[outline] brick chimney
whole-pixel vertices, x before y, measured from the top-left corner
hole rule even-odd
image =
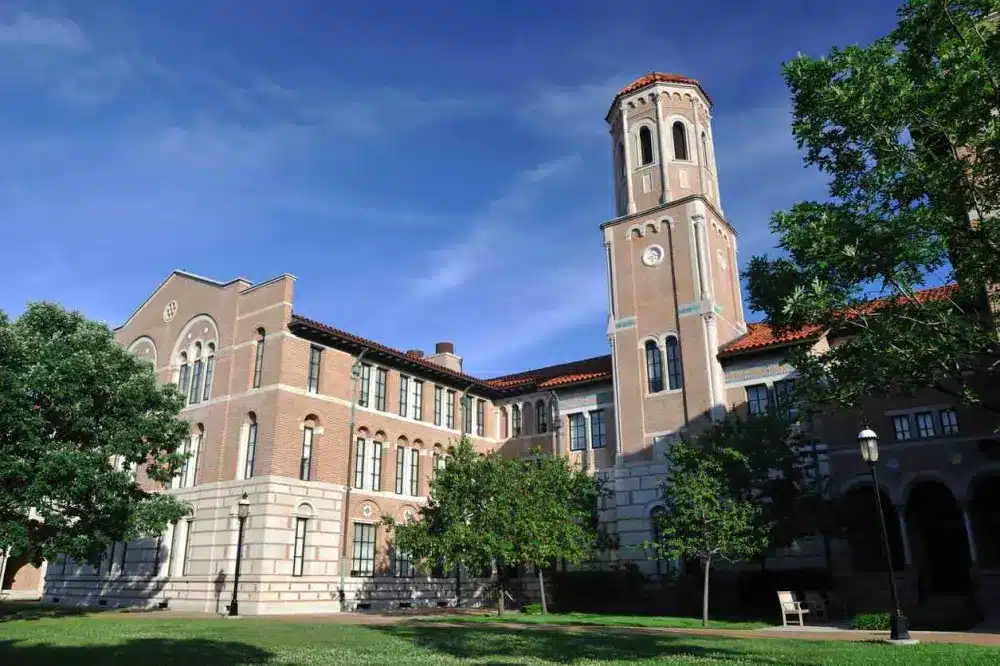
[[[406,355],[410,357],[419,359],[424,357],[424,352],[419,349],[411,349],[406,351]]]
[[[442,341],[435,344],[435,353],[426,357],[427,360],[441,366],[457,372],[462,372],[462,358],[454,353],[454,344],[449,341]]]

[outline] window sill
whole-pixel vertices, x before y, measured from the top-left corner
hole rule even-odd
[[[668,395],[672,395],[679,394],[683,393],[684,388],[680,388],[676,389],[666,389],[656,392],[651,392],[647,391],[645,397],[656,397]]]

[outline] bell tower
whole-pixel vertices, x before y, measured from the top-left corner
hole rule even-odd
[[[711,127],[711,101],[699,82],[683,75],[653,72],[629,84],[616,95],[606,117],[611,137],[614,174],[615,218],[602,225],[607,262],[609,319],[608,334],[613,356],[618,464],[645,463],[658,459],[660,449],[682,430],[721,417],[726,405],[724,377],[717,356],[720,346],[746,332],[737,264],[737,233],[722,214]]]

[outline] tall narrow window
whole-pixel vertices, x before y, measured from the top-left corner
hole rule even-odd
[[[442,419],[443,399],[444,389],[440,386],[435,386],[434,391],[434,424],[439,426],[442,425]]]
[[[185,463],[183,475],[183,487],[191,487],[195,485],[200,451],[204,433],[204,426],[198,423],[196,433],[190,436],[188,440],[188,448],[187,453],[190,455]]]
[[[485,401],[479,398],[476,402],[476,434],[481,437],[485,435]]]
[[[912,435],[910,425],[909,416],[904,414],[892,417],[895,437],[896,440],[903,441],[911,439]]]
[[[311,477],[311,458],[314,430],[310,425],[303,428],[302,447],[302,452],[300,464],[300,480],[309,481]]]
[[[778,414],[787,419],[794,417],[794,380],[783,380],[779,381],[775,381],[773,385],[775,408]]]
[[[374,574],[375,546],[375,525],[355,522],[354,527],[353,554],[350,576],[364,576],[369,577]]]
[[[293,562],[292,575],[298,577],[303,575],[304,566],[305,544],[308,518],[303,517],[296,517],[294,545],[293,550]]]
[[[520,406],[516,404],[512,406],[511,411],[512,429],[513,437],[519,437],[522,432],[522,419]]]
[[[181,560],[180,572],[182,576],[188,575],[189,561],[190,537],[192,530],[192,526],[193,520],[184,520],[183,537],[183,541],[180,554]]]
[[[247,433],[246,456],[244,471],[244,479],[252,478],[254,474],[255,460],[257,446],[258,432],[258,426],[255,415],[252,412],[249,417],[249,424]]]
[[[406,448],[401,446],[397,446],[396,467],[395,492],[398,494],[403,494],[406,464]]]
[[[180,355],[180,360],[181,364],[178,377],[178,388],[182,395],[186,396],[189,388],[190,368],[188,364],[188,358],[186,353],[182,352]]]
[[[500,408],[500,422],[501,438],[505,439],[510,436],[509,431],[509,417],[506,408]]]
[[[355,476],[355,488],[363,488],[364,481],[365,453],[365,449],[366,439],[359,437],[356,443]]]
[[[707,139],[705,132],[701,132],[702,156],[703,163],[706,168],[709,164],[709,155]]]
[[[374,491],[381,491],[381,463],[383,443],[379,441],[372,442],[371,462],[370,489]]]
[[[446,393],[447,400],[445,404],[445,428],[454,429],[454,416],[455,396],[455,392],[449,389]]]
[[[653,163],[653,145],[651,132],[649,127],[640,127],[639,134],[639,148],[642,165],[647,165]]]
[[[918,436],[921,438],[932,438],[935,434],[935,428],[932,411],[916,413],[915,418],[917,426]]]
[[[360,382],[358,403],[360,406],[369,407],[371,372],[372,366],[368,364],[362,364],[359,381]]]
[[[683,389],[683,375],[680,357],[679,342],[678,338],[674,336],[668,336],[665,341],[667,366],[668,384],[671,390]]]
[[[586,446],[586,439],[585,420],[583,414],[569,414],[570,438],[570,451],[577,451],[584,450]]]
[[[595,449],[605,447],[606,435],[604,416],[604,410],[596,410],[590,412],[591,430],[591,446]]]
[[[409,384],[409,377],[400,374],[399,395],[399,408],[398,412],[400,416],[407,416],[408,412]]]
[[[624,145],[620,143],[617,146],[617,155],[618,171],[621,179],[624,180],[626,177],[627,166],[625,154]]]
[[[410,495],[415,497],[419,495],[419,450],[413,447],[410,451]]]
[[[205,367],[205,374],[203,395],[202,397],[203,401],[209,400],[211,396],[212,381],[214,376],[215,362],[215,344],[210,342],[207,346],[207,357]]]
[[[414,379],[412,385],[412,413],[411,415],[414,420],[422,420],[422,412],[423,390],[424,382],[421,380]]]
[[[264,328],[259,328],[257,332],[257,339],[255,361],[252,388],[259,388],[261,384],[261,380],[264,355],[264,348],[266,335]]]
[[[322,347],[310,346],[310,355],[308,379],[308,391],[311,393],[319,393],[319,388],[322,352]]]
[[[645,343],[646,367],[649,393],[656,393],[663,390],[662,360],[659,345],[653,340],[647,340]]]
[[[677,121],[673,124],[672,133],[675,159],[680,160],[689,160],[689,155],[687,140],[687,134],[685,126],[681,121]]]
[[[401,577],[406,578],[414,576],[415,570],[412,561],[412,555],[406,551],[395,548],[393,550],[393,572],[396,577]]]
[[[463,395],[462,404],[463,433],[467,434],[472,434],[472,422],[473,418],[472,407],[472,400],[471,396]]]
[[[758,416],[766,414],[769,408],[768,393],[767,385],[760,384],[746,387],[749,414]]]
[[[548,417],[546,403],[542,400],[538,400],[535,405],[535,412],[537,433],[542,434],[547,432],[548,428]]]
[[[955,435],[959,433],[959,429],[957,416],[957,412],[951,408],[941,410],[939,414],[942,428],[942,433],[945,435]]]
[[[201,397],[201,391],[202,369],[203,363],[202,358],[202,345],[198,341],[195,345],[195,359],[193,365],[192,378],[188,400],[189,404],[199,403]]]
[[[387,407],[386,393],[387,389],[387,377],[388,371],[384,368],[376,368],[375,404],[375,408],[381,411],[386,411]]]

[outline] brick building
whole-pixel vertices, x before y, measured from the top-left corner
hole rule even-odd
[[[425,503],[430,481],[451,445],[465,432],[479,449],[521,456],[536,446],[568,457],[608,479],[615,493],[600,514],[619,536],[618,560],[634,560],[648,574],[661,570],[636,546],[652,536],[651,515],[662,506],[657,488],[666,473],[662,452],[672,437],[733,409],[761,411],[790,393],[796,372],[782,360],[789,344],[809,344],[819,351],[833,342],[825,331],[809,329],[778,338],[766,326],[745,323],[737,261],[737,232],[722,212],[712,137],[711,101],[698,82],[683,76],[653,73],[628,85],[614,98],[606,119],[611,132],[617,217],[599,226],[606,255],[609,355],[496,378],[477,378],[462,372],[462,358],[448,341],[439,343],[433,353],[396,350],[308,318],[294,309],[294,278],[286,274],[256,285],[240,278],[223,283],[175,270],[115,332],[121,344],[152,364],[160,381],[177,383],[190,400],[182,414],[191,424],[189,464],[170,490],[190,505],[192,514],[156,539],[117,545],[98,569],[61,559],[48,565],[44,597],[64,603],[145,604],[221,612],[229,601],[236,540],[235,502],[246,491],[251,502],[240,589],[243,613],[288,613],[482,602],[484,581],[468,571],[457,577],[415,575],[406,554],[395,554],[378,522],[382,516],[406,517]],[[866,412],[884,439],[886,504],[897,507],[897,543],[915,590],[932,577],[939,593],[968,593],[1000,565],[994,479],[994,422],[935,395],[904,404],[881,403]],[[857,415],[825,419],[816,458],[840,495],[850,496],[867,478],[855,445]],[[843,575],[865,578],[864,548],[842,544],[833,551]],[[775,566],[814,564],[826,555],[807,547],[792,556],[774,555]],[[968,575],[950,575],[957,560]]]

